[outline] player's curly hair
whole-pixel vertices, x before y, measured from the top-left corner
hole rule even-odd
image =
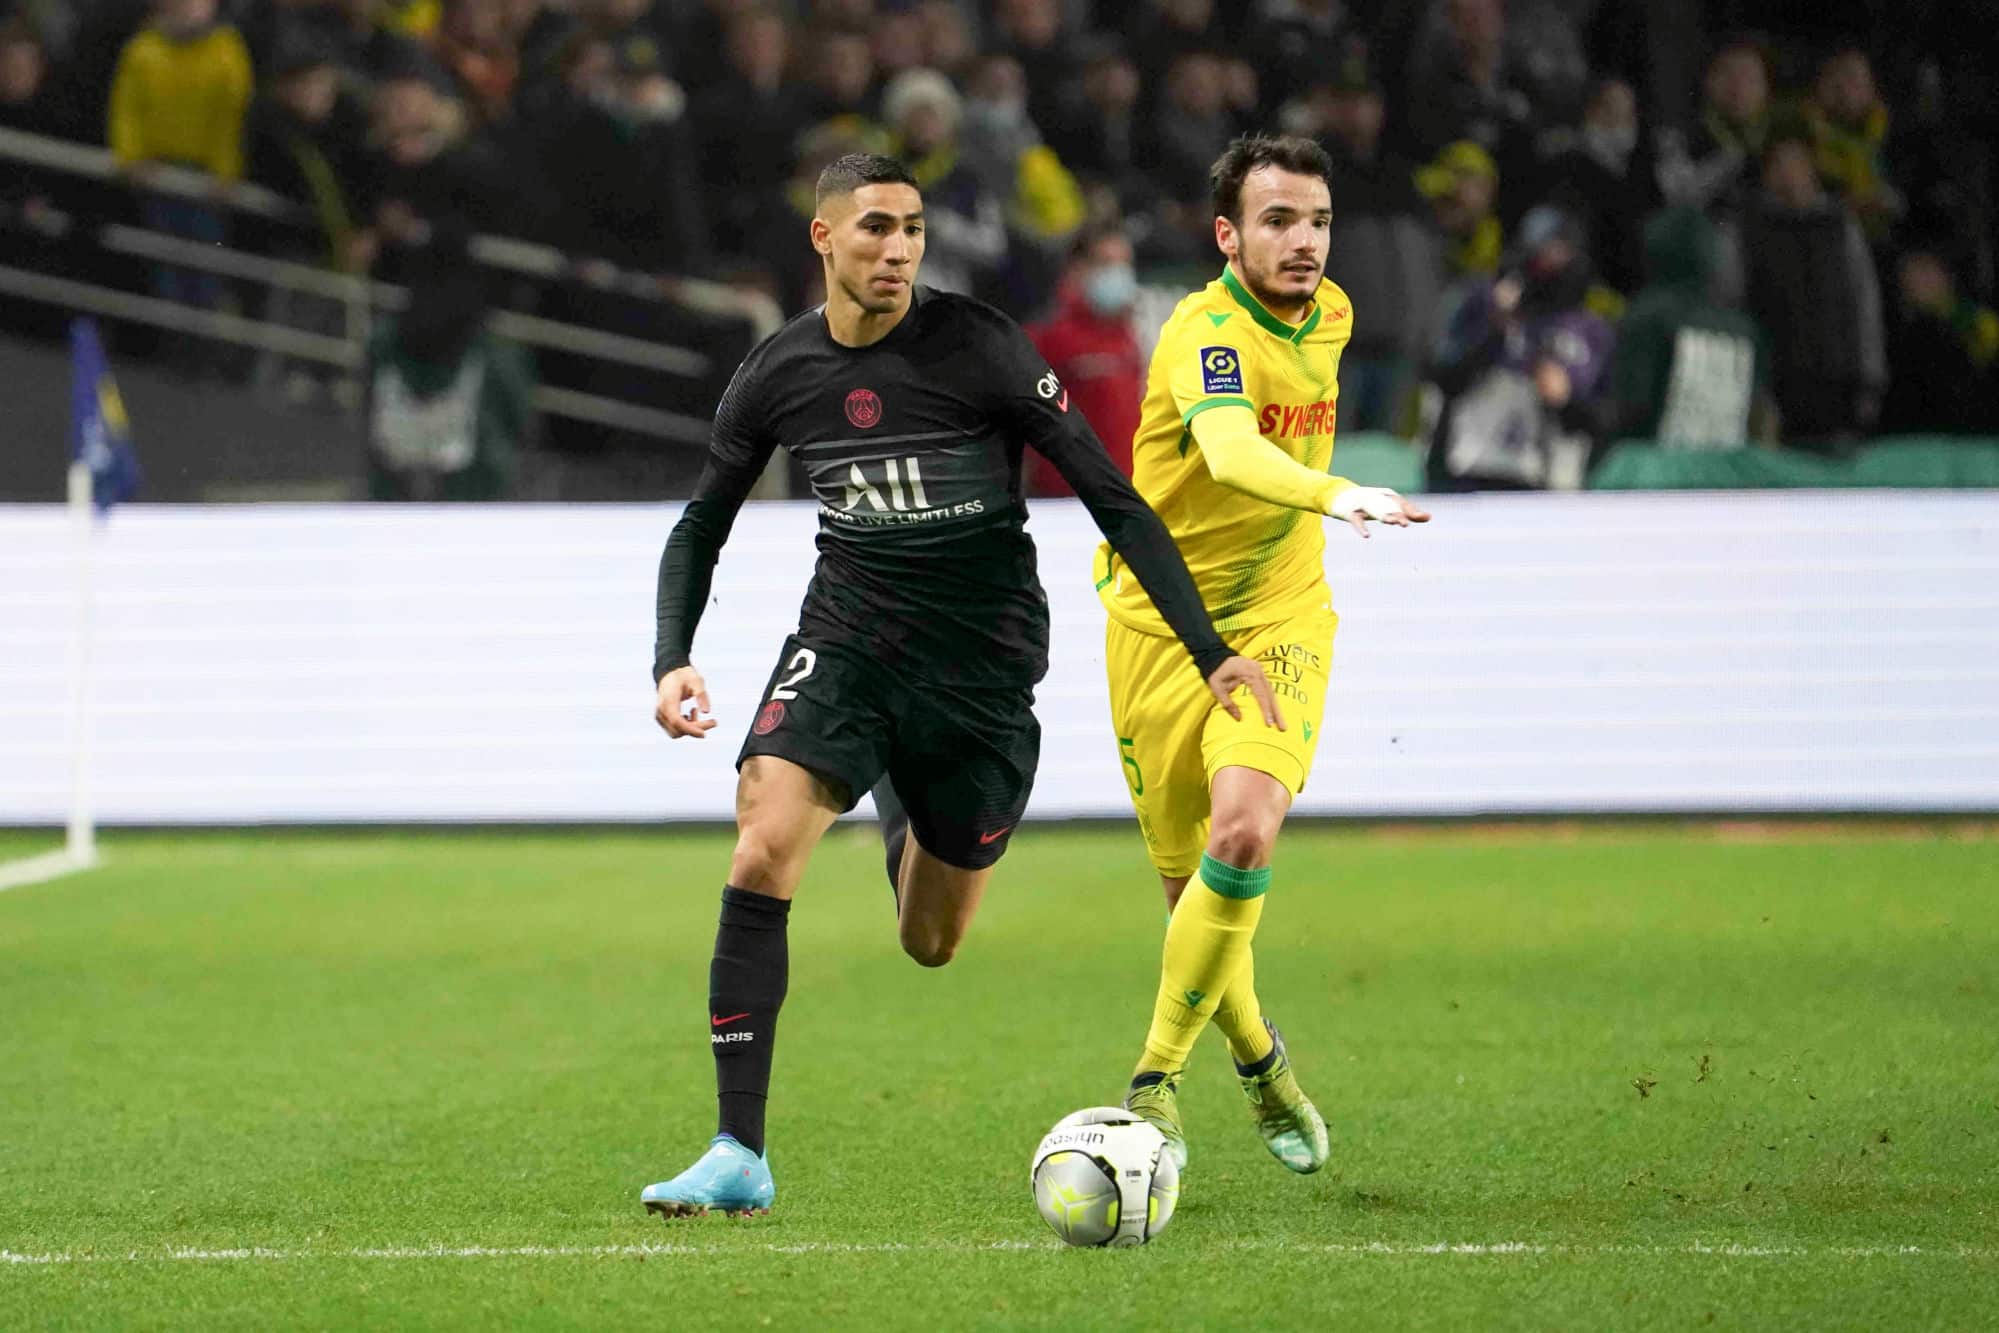
[[[1332,164],[1325,150],[1313,140],[1299,136],[1253,133],[1237,137],[1210,168],[1211,195],[1214,213],[1240,226],[1240,199],[1243,183],[1250,172],[1265,166],[1274,166],[1292,173],[1317,176],[1330,182]]]
[[[880,154],[863,152],[846,154],[827,164],[818,176],[815,189],[815,205],[821,205],[830,197],[851,193],[867,185],[893,183],[917,187],[918,183],[908,167],[898,159]]]

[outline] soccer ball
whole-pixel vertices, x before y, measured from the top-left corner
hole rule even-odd
[[[1133,1112],[1119,1107],[1096,1107],[1077,1111],[1059,1121],[1041,1140],[1031,1162],[1031,1182],[1036,1205],[1047,1224],[1069,1245],[1123,1247],[1141,1245],[1161,1232],[1171,1219],[1179,1192],[1179,1172],[1160,1132]]]

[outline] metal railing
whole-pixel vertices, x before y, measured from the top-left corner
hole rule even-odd
[[[377,312],[404,310],[411,299],[406,288],[335,270],[188,239],[120,223],[57,214],[54,228],[88,236],[105,252],[340,302],[347,312],[341,337],[248,316],[200,308],[81,280],[0,264],[0,293],[356,372],[366,366],[366,344]],[[530,347],[627,366],[681,379],[702,379],[717,370],[713,358],[701,351],[499,308],[488,319],[492,332]],[[782,324],[782,311],[767,295],[701,279],[658,276],[597,264],[595,288],[745,325],[754,343]],[[532,403],[539,412],[661,439],[700,446],[709,440],[710,419],[545,383],[536,387]],[[145,189],[224,205],[247,216],[317,230],[316,220],[303,206],[251,183],[222,186],[200,172],[161,166],[148,174]],[[108,149],[0,128],[0,161],[53,170],[85,181],[116,182],[123,179]],[[467,246],[475,263],[498,272],[546,281],[562,280],[574,270],[568,255],[552,247],[511,237],[481,234]],[[758,493],[767,496],[783,494],[783,470],[772,469]]]

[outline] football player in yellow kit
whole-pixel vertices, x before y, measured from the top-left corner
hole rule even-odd
[[[1264,1019],[1255,993],[1251,943],[1269,883],[1274,842],[1291,801],[1306,782],[1318,738],[1336,624],[1324,571],[1323,515],[1344,519],[1365,537],[1371,520],[1404,527],[1430,516],[1391,490],[1360,486],[1329,473],[1336,423],[1338,362],[1354,320],[1349,298],[1325,276],[1331,208],[1326,154],[1307,139],[1256,135],[1235,141],[1212,168],[1216,242],[1228,263],[1218,279],[1183,300],[1166,323],[1153,356],[1134,452],[1134,482],[1172,532],[1220,633],[1266,670],[1284,716],[1275,727],[1249,709],[1238,721],[1182,681],[1176,641],[1137,580],[1106,545],[1096,554],[1096,587],[1109,613],[1106,655],[1116,739],[1139,824],[1171,909],[1154,1015],[1125,1105],[1161,1129],[1183,1167],[1186,1153],[1176,1087],[1195,1038],[1212,1018],[1226,1037],[1259,1131],[1271,1153],[1294,1172],[1315,1172],[1330,1154],[1326,1126],[1293,1075],[1279,1032]]]

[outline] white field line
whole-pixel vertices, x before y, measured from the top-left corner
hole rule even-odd
[[[1003,1241],[983,1244],[798,1242],[745,1246],[706,1246],[665,1243],[583,1246],[457,1246],[444,1244],[326,1249],[248,1248],[107,1252],[89,1251],[26,1253],[0,1249],[0,1267],[40,1267],[79,1264],[129,1264],[541,1258],[717,1257],[758,1252],[783,1255],[828,1254],[832,1255],[1049,1252],[1064,1248],[1056,1242]],[[1227,1249],[1358,1257],[1509,1257],[1513,1256],[1700,1257],[1786,1260],[1808,1258],[1869,1259],[1924,1257],[1984,1260],[1999,1259],[1999,1246],[1962,1244],[1838,1246],[1773,1245],[1693,1242],[1681,1245],[1581,1245],[1517,1241],[1485,1242],[1243,1242],[1225,1244]]]

